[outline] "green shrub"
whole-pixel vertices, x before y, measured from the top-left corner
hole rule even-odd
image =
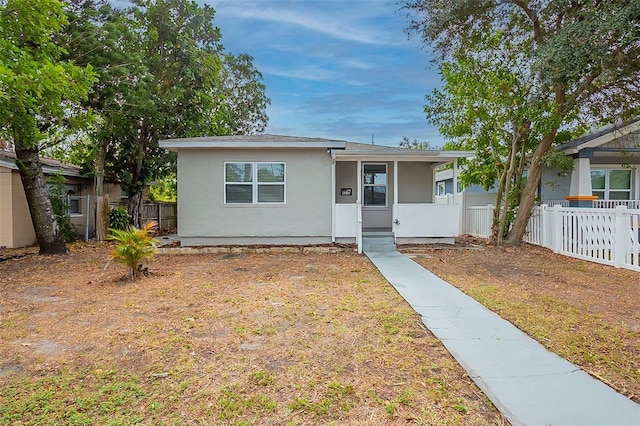
[[[126,208],[122,207],[116,208],[110,208],[108,213],[109,227],[111,229],[121,230],[125,230],[129,227],[130,221],[129,213]]]
[[[65,242],[69,243],[77,240],[79,236],[75,227],[71,222],[69,211],[69,206],[67,202],[67,197],[65,185],[66,178],[59,173],[50,174],[49,185],[50,199],[54,215]]]
[[[133,280],[137,278],[143,273],[142,264],[143,260],[152,258],[156,250],[156,244],[150,232],[157,224],[154,222],[149,222],[141,230],[130,225],[124,230],[110,228],[110,234],[107,238],[118,243],[111,253],[112,258],[118,262],[124,264],[130,268]]]

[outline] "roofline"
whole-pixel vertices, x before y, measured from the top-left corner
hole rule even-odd
[[[340,149],[344,150],[346,146],[346,142],[342,141],[333,141],[327,140],[326,142],[312,141],[275,141],[269,142],[251,141],[247,142],[237,141],[227,141],[223,142],[217,141],[203,140],[196,138],[191,139],[177,139],[159,140],[159,147],[175,151],[179,149],[196,149],[227,148],[254,149],[258,148],[277,149],[310,149],[314,148],[331,149]]]
[[[581,150],[587,148],[594,148],[612,141],[619,137],[624,136],[635,131],[640,130],[640,119],[618,128],[614,128],[610,131],[598,137],[576,146],[565,148],[559,147],[559,149],[569,155],[576,154]]]
[[[397,151],[391,152],[387,151],[357,150],[344,151],[333,153],[334,157],[338,159],[343,158],[357,158],[366,159],[368,158],[394,160],[394,159],[403,160],[412,159],[424,161],[440,161],[453,160],[463,158],[470,158],[475,156],[475,152],[469,151],[440,151],[424,150],[426,151],[417,150]]]
[[[81,174],[80,170],[76,170],[63,168],[58,168],[42,164],[42,169],[43,173],[47,174],[60,173],[65,176],[87,178],[87,177]],[[0,159],[0,167],[4,167],[13,170],[19,170],[17,166],[14,161],[9,161],[5,159]]]

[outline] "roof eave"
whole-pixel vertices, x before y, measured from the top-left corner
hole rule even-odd
[[[222,142],[220,141],[200,141],[178,140],[162,140],[158,142],[161,148],[168,149],[172,151],[176,151],[180,149],[275,149],[333,149],[344,150],[346,146],[346,142],[336,141],[331,141],[321,142],[317,141],[307,142],[281,141],[271,141],[267,142],[251,141],[247,142],[231,141]]]
[[[49,166],[43,165],[42,168],[43,173],[47,174],[60,173],[64,176],[85,178],[87,177],[82,175],[80,170],[76,170],[63,168],[57,168]],[[17,166],[14,161],[6,160],[0,160],[0,166],[13,170],[19,170]]]
[[[560,150],[569,155],[576,154],[583,149],[588,148],[594,148],[612,141],[619,137],[624,136],[635,131],[640,130],[640,120],[637,120],[622,127],[613,129],[609,132],[581,144],[574,146],[565,148],[559,147]]]
[[[443,162],[450,162],[457,159],[474,157],[476,153],[469,151],[416,151],[396,152],[391,152],[364,150],[352,150],[335,153],[336,158],[361,158],[363,159],[370,158],[392,160],[396,159],[403,160],[413,159],[422,161]]]

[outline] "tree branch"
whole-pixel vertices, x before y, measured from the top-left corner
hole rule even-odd
[[[527,16],[530,20],[533,26],[534,36],[534,41],[537,43],[542,39],[542,33],[539,18],[531,8],[529,8],[525,1],[521,0],[510,0],[513,4],[521,9]]]

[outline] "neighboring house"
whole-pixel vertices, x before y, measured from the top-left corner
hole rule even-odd
[[[571,206],[614,205],[640,199],[640,131],[640,118],[626,123],[607,126],[557,147],[557,149],[574,158],[574,170],[570,173],[560,173],[556,170],[544,168],[541,180],[540,194],[543,203],[551,203],[568,199]],[[594,200],[609,200],[609,203],[594,204]]]
[[[11,248],[28,246],[36,243],[36,238],[18,168],[15,163],[16,158],[14,152],[0,151],[0,247],[6,247]],[[89,210],[93,194],[93,178],[82,176],[80,167],[50,159],[40,158],[46,180],[51,174],[59,172],[66,178],[66,189],[71,221],[76,227],[80,235],[84,235],[88,224],[91,230],[95,229],[93,209]],[[110,199],[120,200],[120,191],[119,186],[112,184],[105,184],[105,192],[109,193]]]
[[[426,241],[431,238],[453,238],[459,231],[459,214],[456,206],[435,204],[435,169],[473,154],[459,151],[424,151],[323,139],[265,135],[173,139],[160,141],[160,147],[178,152],[178,233],[183,245],[252,244],[313,244],[335,242],[355,243],[363,232],[392,232],[396,242]]]
[[[457,189],[456,194],[469,193],[488,193],[495,194],[497,191],[498,181],[495,186],[487,191],[479,185],[475,184],[471,184],[463,187],[459,180],[459,174],[463,172],[464,168],[459,168],[455,173],[455,184],[454,183],[454,170],[450,168],[448,169],[438,170],[436,173],[436,196],[439,197],[447,195],[454,195],[453,189],[455,185]]]

